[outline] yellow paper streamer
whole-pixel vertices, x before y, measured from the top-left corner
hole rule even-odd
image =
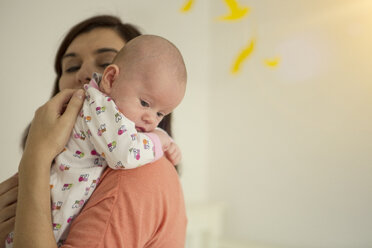
[[[250,56],[253,51],[255,47],[255,40],[252,39],[249,43],[240,53],[233,66],[231,70],[231,73],[235,74],[239,72],[240,70],[241,64]]]
[[[279,66],[280,61],[280,57],[273,57],[275,58],[270,58],[264,59],[264,63],[267,67],[274,68],[278,66]]]
[[[186,2],[180,10],[180,11],[184,13],[190,11],[190,10],[194,3],[194,0],[190,0],[186,1]]]
[[[224,1],[229,9],[230,11],[230,13],[229,13],[224,16],[219,17],[218,20],[224,21],[228,21],[237,20],[242,18],[250,12],[250,8],[245,6],[240,6],[236,0],[224,0]]]

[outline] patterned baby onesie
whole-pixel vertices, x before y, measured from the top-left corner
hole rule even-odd
[[[135,124],[124,116],[118,109],[112,99],[99,91],[97,83],[101,80],[99,74],[94,74],[93,78],[89,84],[84,86],[86,97],[81,111],[78,117],[67,145],[62,153],[56,157],[51,169],[51,175],[50,182],[51,192],[53,229],[56,240],[59,245],[62,245],[67,236],[71,222],[79,212],[91,195],[96,186],[103,171],[108,166],[114,169],[131,169],[148,163],[160,158],[163,154],[158,136],[152,133],[138,133],[135,128]],[[6,248],[12,247],[13,233],[10,233],[6,241]]]

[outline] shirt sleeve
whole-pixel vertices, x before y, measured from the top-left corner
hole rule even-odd
[[[107,162],[108,166],[114,169],[131,169],[154,161],[163,156],[160,140],[156,134],[149,134],[137,132],[135,128],[135,124],[121,113],[111,98],[103,94],[95,88],[85,84],[86,94],[86,98],[80,116],[82,125],[89,139],[95,148],[92,152],[103,157]]]

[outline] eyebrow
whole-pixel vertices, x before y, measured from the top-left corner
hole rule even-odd
[[[113,48],[101,48],[94,51],[94,54],[100,54],[108,52],[112,52],[117,54],[118,52],[119,51]],[[68,57],[76,57],[77,55],[76,53],[72,52],[73,53],[68,53],[64,55],[63,54],[62,60]]]
[[[98,54],[108,52],[118,53],[118,50],[117,50],[113,48],[101,48],[97,50],[96,49],[95,54]]]

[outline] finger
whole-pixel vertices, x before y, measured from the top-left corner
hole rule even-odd
[[[162,148],[164,152],[168,152],[170,147],[170,144],[164,144]]]
[[[17,174],[13,176],[4,181],[5,182],[0,183],[0,196],[11,189],[17,186],[18,184],[18,174]]]
[[[75,91],[70,100],[64,113],[61,118],[62,124],[73,127],[74,123],[74,121],[76,118],[81,109],[84,99],[84,90],[80,89],[76,91]]]
[[[175,165],[176,165],[180,163],[182,159],[182,154],[180,153],[178,153],[175,159]]]
[[[18,187],[14,187],[0,196],[0,209],[1,209],[17,201],[18,191]]]
[[[14,203],[11,205],[1,209],[0,212],[0,223],[2,223],[12,218],[16,215],[16,203]]]
[[[176,159],[176,154],[174,153],[168,153],[167,156],[168,159],[174,166],[176,162],[175,157]]]
[[[66,89],[60,92],[46,103],[54,107],[58,110],[59,110],[66,104],[67,104],[76,90],[70,89]]]
[[[1,235],[3,235],[3,239],[1,240],[5,240],[7,236],[10,232],[14,230],[15,221],[15,217],[12,218],[2,223],[0,223],[0,227]]]
[[[178,150],[176,150],[172,155],[173,164],[175,165],[179,164],[182,158],[182,153]]]
[[[174,144],[175,143],[171,143],[166,151],[166,152],[170,154],[174,153],[174,152],[176,148]]]
[[[166,156],[169,160],[172,158],[173,153],[172,153],[168,150],[164,152]]]

